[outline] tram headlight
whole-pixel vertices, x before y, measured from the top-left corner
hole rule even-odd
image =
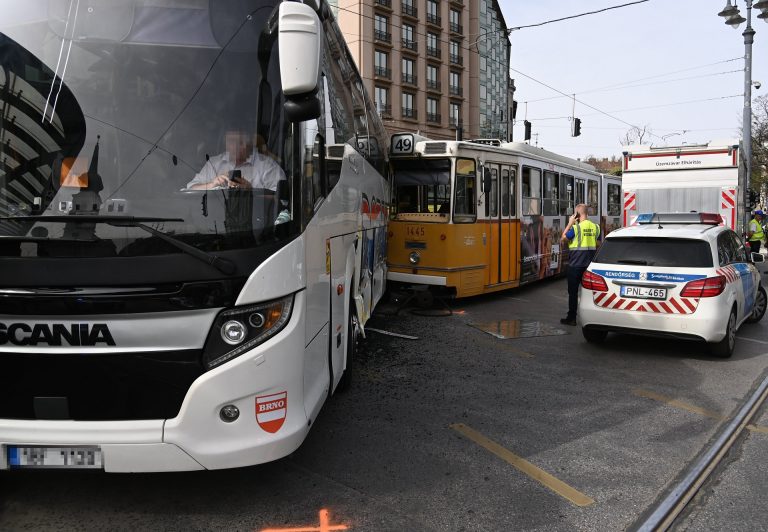
[[[420,256],[418,252],[414,251],[409,254],[409,262],[413,265],[417,265],[420,261]]]
[[[293,307],[294,295],[271,301],[253,305],[247,305],[222,311],[215,320],[209,333],[203,352],[203,359],[206,369],[211,369],[241,355],[256,346],[262,343],[282,330],[289,321]]]

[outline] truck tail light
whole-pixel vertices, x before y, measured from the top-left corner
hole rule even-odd
[[[608,291],[608,287],[605,280],[602,276],[595,274],[589,271],[585,271],[582,277],[581,285],[586,289],[600,292],[604,292]]]
[[[680,295],[682,297],[698,298],[707,297],[716,297],[724,291],[726,284],[726,278],[723,276],[717,276],[689,282],[685,285]]]

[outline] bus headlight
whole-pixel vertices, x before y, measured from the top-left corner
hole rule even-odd
[[[279,332],[289,322],[295,297],[291,295],[286,297],[263,303],[238,307],[222,311],[217,317],[209,333],[203,352],[203,359],[206,369],[210,369],[226,362],[242,354],[265,341]]]
[[[418,252],[414,251],[409,254],[409,262],[413,265],[414,265],[418,264],[420,260],[420,256]]]

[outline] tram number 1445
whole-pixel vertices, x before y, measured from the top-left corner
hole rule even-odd
[[[411,225],[406,225],[406,233],[408,237],[413,238],[421,238],[425,237],[425,229],[423,226]]]

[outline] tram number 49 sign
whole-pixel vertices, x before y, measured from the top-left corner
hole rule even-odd
[[[414,144],[413,140],[413,136],[410,134],[399,134],[397,135],[393,135],[391,139],[391,153],[400,155],[409,154],[413,153]]]

